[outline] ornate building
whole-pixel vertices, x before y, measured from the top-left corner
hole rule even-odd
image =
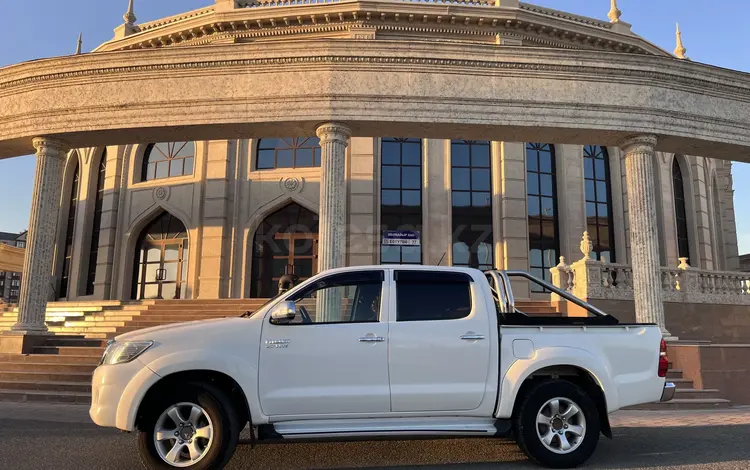
[[[739,270],[730,160],[750,160],[750,75],[687,61],[679,33],[674,55],[633,33],[614,5],[608,22],[510,0],[407,1],[217,0],[213,6],[139,25],[131,7],[112,39],[90,53],[11,66],[0,71],[0,159],[37,151],[38,164],[27,260],[30,282],[24,283],[17,331],[38,331],[51,273],[55,298],[65,300],[198,299],[271,297],[280,276],[290,272],[303,279],[329,267],[383,263],[419,263],[521,269],[553,279],[550,269],[585,256],[624,271],[639,320],[663,323],[663,269],[689,266],[706,272]],[[585,231],[592,242],[588,253],[580,254],[580,240]],[[399,231],[409,239],[391,240],[385,231]]]

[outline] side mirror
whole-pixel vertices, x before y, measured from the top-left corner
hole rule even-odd
[[[271,313],[271,323],[276,325],[287,324],[294,320],[296,313],[296,304],[292,301],[284,301],[275,307]]]

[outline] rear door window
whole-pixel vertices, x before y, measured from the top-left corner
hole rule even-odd
[[[472,308],[471,290],[470,285],[473,279],[468,274],[449,272],[405,271],[396,270],[393,275],[396,282],[397,306],[397,322],[457,320],[470,316]]]

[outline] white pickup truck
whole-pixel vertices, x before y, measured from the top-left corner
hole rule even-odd
[[[248,425],[257,443],[283,440],[468,436],[494,437],[513,436],[529,458],[549,467],[572,467],[587,460],[597,445],[600,433],[611,438],[608,414],[625,406],[671,399],[675,385],[665,382],[668,361],[658,326],[622,323],[558,289],[525,273],[442,267],[383,265],[325,271],[272,300],[252,314],[239,317],[149,328],[120,336],[109,345],[93,378],[91,417],[97,425],[138,432],[138,445],[144,463],[150,468],[221,469],[233,455],[241,431]],[[592,312],[589,317],[537,317],[516,310],[509,279],[522,278],[562,295]]]

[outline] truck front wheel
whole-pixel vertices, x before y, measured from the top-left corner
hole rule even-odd
[[[240,430],[232,404],[219,390],[207,384],[197,383],[177,384],[167,389],[150,403],[143,418],[138,436],[138,448],[144,465],[150,469],[165,469],[184,468],[198,470],[219,469],[224,467],[231,457],[236,447]]]
[[[592,455],[598,443],[600,431],[598,411],[594,402],[582,388],[566,380],[550,380],[538,384],[524,397],[516,417],[515,426],[516,439],[522,451],[531,459],[543,465],[554,468],[570,468],[582,464]]]

